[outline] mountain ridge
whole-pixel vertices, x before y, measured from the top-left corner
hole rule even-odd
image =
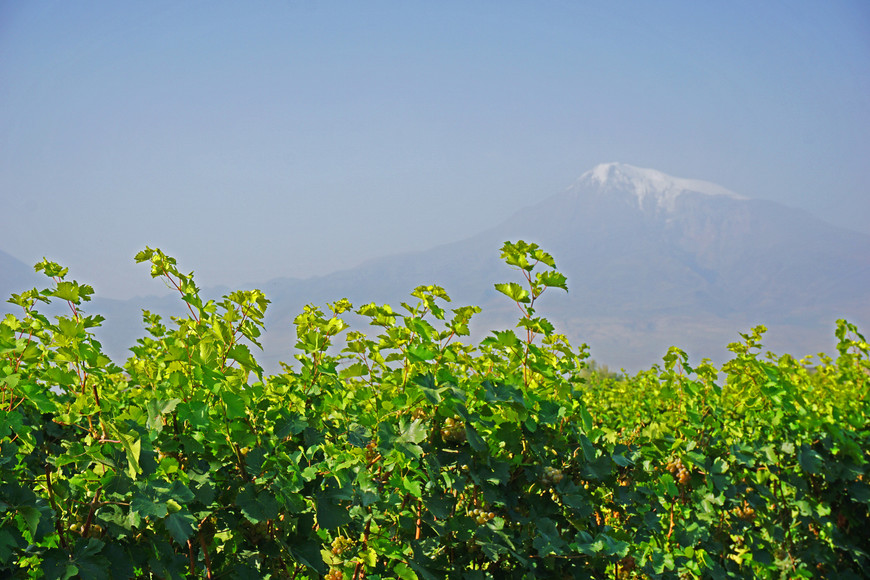
[[[502,241],[521,239],[535,242],[554,255],[559,269],[568,276],[569,295],[549,294],[541,301],[541,314],[548,316],[575,341],[588,342],[596,359],[637,369],[655,363],[673,343],[698,356],[726,357],[725,346],[754,325],[765,323],[771,328],[771,346],[782,352],[811,354],[832,348],[834,320],[844,318],[860,323],[870,320],[864,291],[870,275],[870,236],[831,226],[802,210],[740,195],[676,195],[672,211],[643,211],[642,207],[625,203],[631,191],[622,196],[601,195],[601,191],[579,191],[576,185],[519,211],[499,225],[462,240],[423,251],[375,259],[358,268],[323,277],[309,288],[325,302],[348,295],[397,305],[417,284],[438,283],[459,303],[484,306],[476,328],[509,327],[516,308],[491,288],[493,283],[517,278],[497,257]],[[639,356],[622,353],[620,342],[629,339]],[[303,287],[298,287],[281,299],[287,303]]]
[[[261,288],[272,302],[267,313],[263,360],[267,368],[277,369],[279,360],[292,361],[290,350],[296,339],[292,321],[306,303],[323,304],[347,297],[357,306],[370,302],[387,303],[397,308],[417,285],[442,285],[455,301],[450,306],[473,304],[484,309],[471,323],[475,339],[492,329],[513,328],[517,319],[517,307],[493,288],[494,282],[519,281],[519,276],[498,259],[502,242],[520,239],[537,243],[554,256],[560,271],[567,275],[569,292],[550,291],[540,300],[538,309],[575,343],[586,342],[597,361],[631,370],[646,368],[660,360],[670,345],[678,345],[696,358],[726,359],[725,346],[759,323],[770,327],[766,347],[799,356],[832,350],[834,321],[842,317],[860,325],[870,322],[866,289],[870,283],[870,235],[834,227],[804,211],[761,199],[750,198],[699,180],[687,180],[622,164],[602,164],[581,175],[571,186],[513,214],[501,223],[466,238],[426,250],[376,258],[356,267],[309,279],[274,278],[264,283],[244,286]],[[138,335],[128,329],[138,322],[140,305],[96,298],[88,311],[111,313],[99,335],[107,345],[130,344]],[[181,301],[173,297],[149,299],[147,307],[154,312],[182,314]],[[617,176],[612,180],[591,179],[596,173]],[[622,179],[633,172],[640,177],[632,183]]]
[[[0,276],[0,295],[2,295],[4,303],[13,293],[20,293],[41,283],[44,278],[35,272],[32,266],[29,266],[22,261],[5,252],[0,249],[0,272],[2,272],[2,276]]]

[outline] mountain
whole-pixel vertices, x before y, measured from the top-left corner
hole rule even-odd
[[[835,228],[803,211],[767,201],[748,199],[706,182],[670,178],[660,172],[607,163],[587,172],[568,190],[518,214],[498,229],[502,235],[526,233],[564,257],[561,266],[575,275],[573,289],[589,298],[589,312],[636,313],[703,311],[718,315],[741,314],[779,319],[812,311],[825,316],[830,306],[861,305],[867,295],[866,284],[870,279],[870,236]]]
[[[553,254],[560,270],[568,276],[569,294],[553,290],[541,298],[539,310],[576,343],[587,342],[596,360],[635,371],[659,361],[671,344],[685,349],[697,360],[705,356],[721,362],[727,358],[726,345],[759,323],[769,327],[765,345],[776,352],[801,356],[834,350],[833,328],[838,317],[860,324],[870,322],[867,288],[870,283],[870,236],[836,228],[803,211],[768,201],[751,199],[708,182],[670,177],[662,172],[609,162],[586,172],[569,188],[519,212],[498,226],[468,239],[421,252],[384,257],[356,268],[309,280],[271,281],[263,289],[274,302],[268,322],[272,335],[268,342],[283,349],[285,361],[293,341],[291,319],[307,301],[320,304],[347,296],[355,305],[372,301],[398,305],[416,285],[436,283],[445,287],[457,305],[476,304],[485,308],[472,326],[478,337],[492,328],[511,328],[516,322],[517,307],[493,289],[493,283],[520,279],[499,260],[498,251],[505,239],[534,241]]]
[[[570,189],[518,214],[497,229],[501,237],[528,236],[551,250],[568,278],[573,300],[556,308],[558,315],[592,347],[593,354],[612,364],[647,366],[651,358],[660,356],[668,344],[676,344],[697,355],[723,359],[725,345],[753,325],[763,323],[770,328],[768,347],[798,355],[833,349],[833,322],[842,316],[856,323],[870,322],[867,287],[870,280],[870,236],[833,227],[803,211],[767,201],[745,198],[713,184],[668,177],[660,172],[617,164],[603,164],[584,174]]]
[[[20,293],[25,290],[32,288],[42,283],[45,278],[41,275],[36,273],[32,267],[17,259],[7,253],[0,251],[0,284],[0,296],[5,301],[12,293]]]
[[[797,356],[834,351],[833,331],[836,319],[845,318],[865,329],[870,321],[870,236],[836,228],[801,210],[737,194],[713,183],[672,177],[657,171],[610,162],[589,170],[564,191],[517,212],[502,224],[466,239],[425,251],[383,257],[355,268],[305,280],[280,278],[258,285],[271,300],[261,361],[274,371],[278,360],[291,361],[295,334],[292,321],[306,303],[321,305],[347,296],[356,306],[369,302],[388,303],[398,310],[402,301],[411,302],[410,292],[420,284],[439,284],[454,298],[451,306],[474,304],[484,308],[471,325],[475,339],[492,329],[513,328],[519,315],[515,304],[492,288],[495,282],[520,281],[519,274],[500,262],[499,249],[504,241],[522,239],[535,242],[553,255],[560,270],[568,277],[569,293],[551,289],[540,299],[537,309],[576,344],[589,343],[592,356],[599,362],[633,371],[658,363],[670,344],[682,347],[696,361],[707,356],[720,363],[728,357],[725,346],[759,323],[769,327],[764,347]],[[140,307],[167,314],[183,312],[179,299],[173,297],[123,303],[95,300],[88,310],[105,314],[104,342],[119,350],[141,334],[138,325]],[[365,330],[362,321],[351,318],[352,327]],[[208,298],[221,295],[207,290]]]

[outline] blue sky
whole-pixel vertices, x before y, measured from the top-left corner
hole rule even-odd
[[[775,200],[806,209],[835,224],[870,233],[870,6],[865,2],[580,2],[558,1],[328,2],[324,1],[156,2],[0,2],[0,209],[5,233],[0,248],[31,264],[45,256],[70,266],[74,278],[92,283],[101,295],[124,297],[162,290],[131,257],[145,245],[164,248],[206,285],[265,281],[274,277],[322,274],[382,255],[431,247],[471,235],[569,186],[583,172],[601,162],[618,161],[719,184],[744,195]]]

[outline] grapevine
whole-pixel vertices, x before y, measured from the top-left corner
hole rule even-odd
[[[494,286],[519,308],[517,329],[496,330],[476,343],[462,344],[477,307],[448,308],[447,290],[433,285],[414,288],[412,304],[358,306],[341,299],[322,308],[309,304],[296,319],[294,362],[269,376],[256,360],[269,300],[258,290],[237,291],[209,300],[169,255],[147,248],[136,257],[176,290],[185,315],[166,321],[143,311],[144,332],[121,365],[106,356],[94,333],[104,319],[87,311],[93,288],[67,279],[67,270],[47,259],[36,266],[48,276],[46,287],[11,296],[22,312],[0,321],[0,577],[187,578],[260,577],[305,579],[418,578],[700,578],[861,577],[870,566],[870,347],[855,324],[837,321],[837,354],[814,359],[761,353],[765,327],[756,327],[729,346],[734,357],[718,369],[705,360],[694,366],[685,352],[672,347],[659,365],[630,377],[597,369],[584,344],[574,348],[541,314],[547,289],[568,290],[552,256],[533,243],[505,243],[501,256],[521,280]],[[54,300],[69,305],[68,313],[50,317],[38,310]],[[348,330],[351,312],[375,331]]]

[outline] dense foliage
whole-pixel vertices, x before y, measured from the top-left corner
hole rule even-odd
[[[567,287],[551,256],[533,244],[505,243],[501,256],[522,275],[521,282],[495,285],[519,307],[519,329],[494,332],[474,347],[460,342],[477,307],[447,309],[448,295],[438,286],[419,287],[399,310],[371,303],[354,309],[345,299],[321,309],[310,305],[297,317],[296,363],[266,377],[254,356],[268,301],[260,291],[235,291],[219,301],[203,301],[191,275],[181,273],[172,258],[148,248],[136,257],[177,289],[190,314],[167,322],[146,311],[143,316],[147,330],[122,368],[105,356],[92,331],[103,319],[82,309],[94,290],[66,278],[67,270],[47,260],[35,266],[53,280],[49,288],[12,296],[23,312],[0,321],[0,575],[5,577],[86,578],[601,578],[860,577],[870,566],[868,382],[870,347],[852,324],[838,322],[838,358],[822,358],[813,366],[789,356],[760,356],[763,326],[729,346],[735,357],[719,369],[706,362],[692,368],[685,353],[673,347],[659,366],[630,378],[589,372],[585,347],[575,348],[535,311],[544,290]],[[344,318],[352,311],[367,318],[375,328],[369,333],[349,330]],[[51,301],[67,302],[69,314],[48,318],[36,307]]]

